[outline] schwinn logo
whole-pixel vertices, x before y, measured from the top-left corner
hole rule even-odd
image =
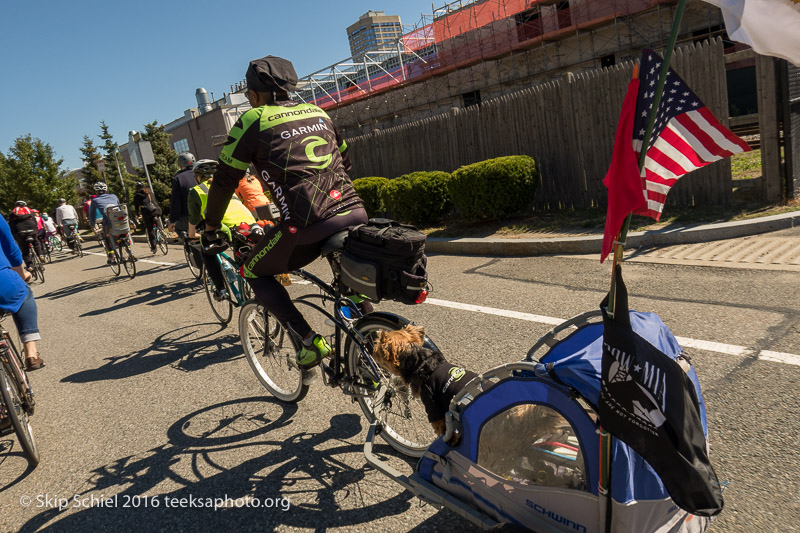
[[[561,524],[575,531],[581,531],[585,533],[587,530],[586,526],[577,523],[553,511],[549,510],[538,504],[529,500],[526,500],[526,504],[535,511],[540,514],[559,524]]]

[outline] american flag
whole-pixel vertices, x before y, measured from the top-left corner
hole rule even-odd
[[[645,180],[646,208],[633,212],[659,220],[669,190],[681,176],[715,161],[750,149],[746,143],[721,124],[686,84],[673,70],[669,69],[648,148],[642,175]],[[639,68],[640,80],[633,131],[633,148],[638,157],[642,147],[649,114],[652,108],[663,58],[651,50],[644,50]]]

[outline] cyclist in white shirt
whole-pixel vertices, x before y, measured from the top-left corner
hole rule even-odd
[[[67,204],[66,199],[60,197],[59,202],[59,206],[55,212],[56,225],[62,230],[66,241],[69,247],[75,252],[74,247],[74,237],[77,233],[78,221],[78,214],[72,205]]]

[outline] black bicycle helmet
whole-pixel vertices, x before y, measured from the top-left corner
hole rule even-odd
[[[135,189],[138,191],[144,189],[145,185],[143,182],[137,182],[135,185]]]
[[[292,63],[284,58],[270,55],[258,59],[252,60],[249,65],[245,76],[248,89],[260,92],[280,90],[287,92],[291,92],[295,91],[298,81],[298,77]]]

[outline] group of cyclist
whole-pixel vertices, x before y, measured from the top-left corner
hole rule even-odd
[[[318,365],[332,350],[325,338],[317,334],[294,305],[287,291],[275,276],[306,266],[319,257],[324,242],[331,236],[347,228],[367,222],[366,211],[348,176],[351,167],[347,144],[325,111],[313,105],[291,101],[289,93],[296,89],[298,78],[292,63],[280,57],[267,56],[250,62],[246,72],[246,96],[252,108],[239,118],[230,131],[218,160],[202,159],[198,161],[188,152],[178,155],[179,173],[174,177],[170,204],[169,229],[196,239],[200,232],[199,256],[216,288],[215,298],[225,298],[225,286],[219,264],[213,256],[230,237],[230,228],[246,224],[258,238],[240,270],[259,301],[303,342],[297,356],[298,367],[308,369]],[[102,181],[94,185],[95,197],[90,200],[87,213],[90,224],[100,230],[105,240],[109,264],[114,260],[107,208],[121,203]],[[160,219],[162,212],[151,190],[143,184],[138,184],[134,202],[135,214],[142,217],[151,247],[154,248],[153,227]],[[68,243],[77,236],[77,212],[62,199],[56,213],[56,226],[63,227]],[[270,203],[264,191],[268,191],[281,216],[277,224],[257,222],[256,208]],[[25,219],[26,207],[22,201],[11,228],[36,227],[34,216]]]

